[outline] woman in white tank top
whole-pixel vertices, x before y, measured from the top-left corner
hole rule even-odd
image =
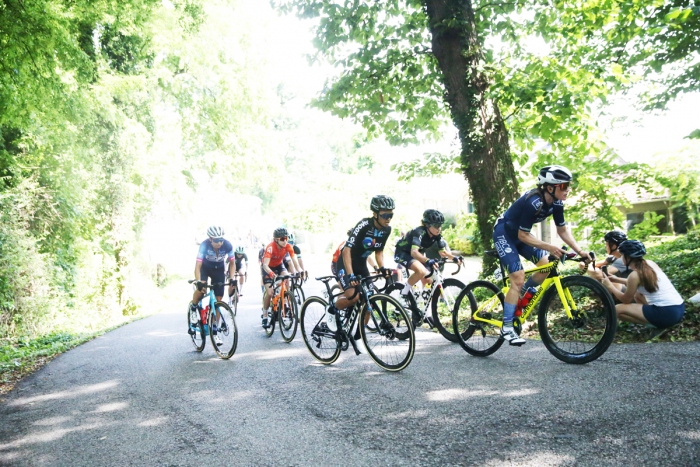
[[[634,240],[626,240],[619,245],[618,249],[622,256],[624,262],[632,271],[627,280],[627,288],[625,292],[618,290],[602,272],[597,270],[590,274],[597,279],[622,303],[615,306],[619,320],[642,324],[649,323],[659,328],[666,328],[681,322],[685,311],[683,299],[665,274],[656,263],[643,259],[647,251],[641,242]]]

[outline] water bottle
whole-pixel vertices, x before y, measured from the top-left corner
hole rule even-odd
[[[209,306],[208,305],[202,309],[201,312],[201,316],[204,333],[206,335],[208,335],[209,331],[207,321],[208,314],[209,310]]]
[[[432,287],[432,282],[428,282],[424,287],[422,294],[424,301],[430,300]]]
[[[522,317],[522,311],[529,303],[532,298],[536,292],[536,289],[533,287],[529,287],[519,301],[516,309],[515,316]]]

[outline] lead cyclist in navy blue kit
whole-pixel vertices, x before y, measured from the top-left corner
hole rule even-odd
[[[195,266],[195,277],[197,288],[194,292],[190,307],[196,307],[204,295],[203,286],[211,278],[212,284],[217,283],[221,283],[221,285],[214,288],[214,293],[218,301],[222,300],[224,292],[225,272],[227,259],[230,264],[230,277],[234,277],[236,270],[235,257],[233,247],[231,243],[223,238],[224,230],[218,226],[210,226],[207,231],[208,239],[201,243],[197,256]],[[215,335],[216,345],[221,345],[222,343],[219,337]],[[191,328],[188,332],[193,332]]]
[[[537,287],[546,277],[548,273],[535,273],[525,282],[524,268],[519,255],[538,265],[545,265],[548,261],[548,252],[559,258],[567,254],[562,248],[539,240],[530,233],[534,224],[553,216],[558,236],[581,257],[590,260],[588,253],[582,252],[567,226],[564,217],[564,202],[570,193],[572,174],[567,168],[557,165],[542,167],[539,173],[536,188],[527,192],[511,205],[506,212],[499,217],[494,228],[493,239],[502,266],[509,276],[511,285],[505,298],[503,324],[501,335],[511,345],[523,345],[526,341],[519,337],[513,326],[514,315],[521,292],[530,287]]]

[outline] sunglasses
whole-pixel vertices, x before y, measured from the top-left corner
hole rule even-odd
[[[570,187],[570,182],[567,182],[559,184],[560,189],[563,191],[567,191]]]
[[[281,241],[287,241],[288,239],[288,237],[286,236],[284,237],[279,237],[278,240]]]
[[[223,236],[218,238],[211,238],[212,243],[222,243],[224,240]]]
[[[385,220],[389,220],[393,218],[394,214],[392,213],[386,213],[384,214],[379,214],[379,218],[380,217]]]
[[[441,229],[442,228],[442,224],[429,224],[429,226],[437,229]]]

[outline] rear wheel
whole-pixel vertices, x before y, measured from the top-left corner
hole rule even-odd
[[[187,314],[188,318],[188,327],[190,336],[193,344],[197,352],[202,352],[205,346],[205,336],[200,314],[199,310],[195,307],[193,310],[190,303],[188,306]]]
[[[378,330],[374,332],[367,332],[366,326],[360,326],[362,340],[371,358],[382,368],[388,371],[399,371],[405,368],[412,360],[415,349],[415,336],[410,319],[399,302],[390,296],[382,294],[374,294],[369,299],[370,308],[363,307],[360,319],[360,323],[368,322],[373,323]]]
[[[218,356],[223,359],[228,359],[234,354],[237,347],[238,337],[238,332],[233,311],[226,302],[216,302],[215,306],[219,313],[218,320],[215,312],[209,314],[209,325],[211,342]],[[215,341],[217,335],[222,341],[222,345],[217,345]],[[216,336],[213,331],[213,330],[216,330]]]
[[[284,341],[288,343],[292,341],[295,337],[298,325],[297,303],[295,298],[288,290],[283,297],[281,309],[278,313],[280,328],[280,332]]]
[[[293,287],[293,296],[294,300],[296,303],[296,309],[299,310],[303,304],[305,300],[305,295],[302,288],[300,287]]]
[[[340,346],[333,333],[328,329],[325,323],[326,311],[329,304],[319,297],[311,297],[303,303],[299,317],[301,328],[302,336],[306,345],[313,357],[323,364],[331,364],[337,360],[341,351]]]
[[[543,297],[539,312],[538,327],[542,341],[549,351],[557,358],[567,363],[583,364],[597,359],[608,349],[615,335],[617,324],[617,319],[614,302],[608,291],[597,280],[584,276],[569,276],[561,278],[561,284],[571,311],[573,319],[568,318],[563,302],[558,293],[556,287],[550,287]]]
[[[458,296],[465,286],[461,281],[451,278],[443,280],[442,288],[434,291],[431,302],[433,322],[441,335],[451,342],[458,342],[457,338],[453,332],[452,319],[453,310]]]
[[[474,314],[481,318],[500,322],[503,318],[504,296],[501,290],[493,283],[486,281],[476,281],[468,284],[457,297],[453,315],[453,334],[462,348],[471,355],[478,356],[487,356],[492,354],[500,348],[504,341],[500,335],[500,325],[474,320]]]
[[[411,293],[405,295],[401,293],[404,287],[404,283],[394,283],[386,288],[385,294],[389,295],[401,304],[408,315],[411,317],[414,330],[419,328],[422,324],[421,316],[417,311],[417,306]]]
[[[264,328],[265,334],[267,337],[271,337],[273,335],[276,323],[277,311],[271,306],[269,311],[268,312],[268,327]]]

